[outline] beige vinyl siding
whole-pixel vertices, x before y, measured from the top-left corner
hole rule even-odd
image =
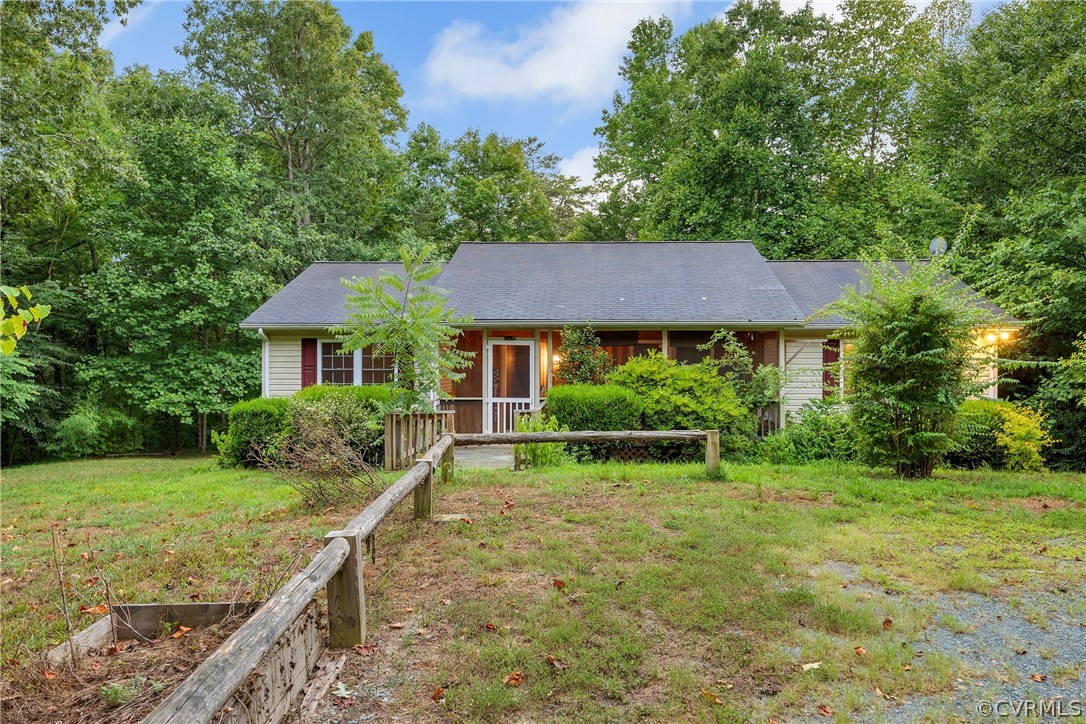
[[[784,341],[785,351],[785,370],[787,377],[787,382],[782,392],[785,413],[795,413],[808,401],[822,398],[822,386],[823,372],[822,365],[823,347],[827,338],[817,337],[786,337]]]
[[[289,396],[301,389],[301,345],[302,333],[286,334],[266,333],[269,339],[268,360],[269,369],[267,375],[268,386],[267,397],[282,397]]]

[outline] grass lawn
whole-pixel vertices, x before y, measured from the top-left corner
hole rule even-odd
[[[1084,690],[1079,647],[1086,638],[1086,476],[942,472],[933,481],[907,482],[854,467],[729,466],[730,482],[709,481],[701,465],[605,465],[526,471],[458,471],[454,484],[435,488],[435,510],[464,520],[415,523],[406,504],[377,535],[377,564],[365,567],[371,648],[352,656],[340,679],[349,695],[328,697],[323,717],[346,720],[370,713],[414,720],[468,719],[579,720],[787,719],[823,715],[945,720],[965,693],[1020,691],[1026,697]],[[189,458],[98,461],[31,466],[3,471],[4,659],[20,658],[64,636],[50,532],[56,523],[72,607],[101,604],[103,580],[125,601],[228,600],[240,595],[260,598],[316,550],[324,533],[353,517],[353,510],[311,512],[298,504],[292,490],[267,474],[217,469],[210,460]],[[1008,664],[993,673],[987,659],[961,653],[962,640],[999,648],[1006,643],[986,625],[1018,618],[1038,632],[1025,654],[1003,651]],[[76,614],[77,629],[95,617]]]
[[[32,465],[4,470],[0,501],[0,552],[2,556],[3,635],[2,658],[13,665],[26,659],[29,653],[63,641],[65,628],[52,536],[56,533],[73,628],[78,631],[101,616],[90,610],[105,602],[107,581],[116,603],[259,600],[275,589],[293,568],[304,566],[319,547],[324,533],[353,514],[349,511],[313,511],[301,505],[294,490],[266,472],[222,469],[210,458],[182,457],[178,458],[128,458]]]

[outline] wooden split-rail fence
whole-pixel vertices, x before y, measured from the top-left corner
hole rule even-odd
[[[280,588],[142,722],[146,724],[206,724],[210,722],[276,724],[292,710],[293,704],[316,665],[321,649],[315,603],[320,590],[326,590],[328,613],[328,647],[344,650],[366,642],[366,611],[363,570],[366,553],[374,551],[375,530],[409,494],[413,494],[414,516],[420,520],[433,518],[433,486],[435,475],[449,483],[453,473],[455,447],[494,444],[564,442],[568,443],[706,440],[706,470],[713,475],[720,467],[718,431],[542,432],[531,433],[471,434],[438,433],[428,420],[416,426],[407,425],[400,430],[421,431],[411,444],[432,434],[437,436],[411,468],[342,529],[326,533],[325,546],[306,567]]]

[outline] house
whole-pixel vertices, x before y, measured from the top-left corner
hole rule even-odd
[[[464,242],[443,269],[435,284],[449,291],[449,306],[474,320],[464,328],[457,346],[476,353],[475,362],[462,381],[442,384],[452,398],[441,403],[456,412],[457,431],[494,432],[511,430],[517,412],[538,407],[552,384],[562,327],[591,322],[605,348],[618,365],[653,348],[681,361],[698,361],[707,354],[700,350],[716,329],[729,328],[751,352],[756,365],[773,364],[789,372],[780,407],[763,412],[763,426],[774,426],[784,413],[797,411],[807,401],[832,394],[838,382],[829,372],[841,353],[839,341],[831,336],[844,320],[816,317],[816,312],[839,297],[844,287],[862,282],[862,263],[855,261],[766,261],[749,241],[689,241],[681,242]],[[344,279],[376,276],[401,269],[396,262],[319,262],[310,266],[245,320],[241,327],[258,330],[262,338],[262,395],[287,396],[311,384],[374,384],[388,381],[393,373],[389,359],[359,351],[351,355],[336,354],[341,346],[326,329],[346,321]],[[982,345],[998,344],[1010,330],[995,328],[977,340]],[[987,395],[996,396],[994,367]]]

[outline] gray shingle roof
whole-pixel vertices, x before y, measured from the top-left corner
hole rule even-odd
[[[844,287],[863,282],[863,264],[858,261],[766,261],[749,241],[689,241],[685,242],[463,242],[434,284],[449,291],[450,306],[480,325],[557,325],[590,321],[599,326],[656,324],[801,327],[806,319],[840,296]],[[343,323],[347,317],[343,279],[403,271],[399,262],[319,262],[310,266],[241,323],[243,328],[323,328]],[[839,317],[812,319],[807,326],[836,328],[844,322]],[[1013,322],[1001,309],[984,300],[997,319]]]
[[[823,260],[819,261],[768,261],[768,265],[789,292],[806,317],[812,317],[828,304],[839,299],[847,286],[862,285],[865,273],[864,262],[853,260]],[[991,312],[994,319],[1009,322],[1017,322],[997,306],[959,282],[959,286],[976,295],[983,306]],[[809,319],[808,326],[836,328],[844,324],[845,320],[836,316],[824,316]],[[894,261],[902,272],[907,268],[907,261]]]
[[[364,277],[374,277],[386,272],[402,273],[402,265],[398,262],[316,262],[287,284],[241,323],[241,328],[323,328],[345,322],[347,317],[345,305],[346,291],[340,280]]]
[[[438,285],[450,291],[450,303],[460,314],[470,314],[477,324],[527,322],[559,323],[591,321],[598,324],[671,322],[681,324],[747,324],[763,322],[797,324],[805,316],[752,244],[746,241],[716,242],[631,242],[463,243],[442,272]]]

